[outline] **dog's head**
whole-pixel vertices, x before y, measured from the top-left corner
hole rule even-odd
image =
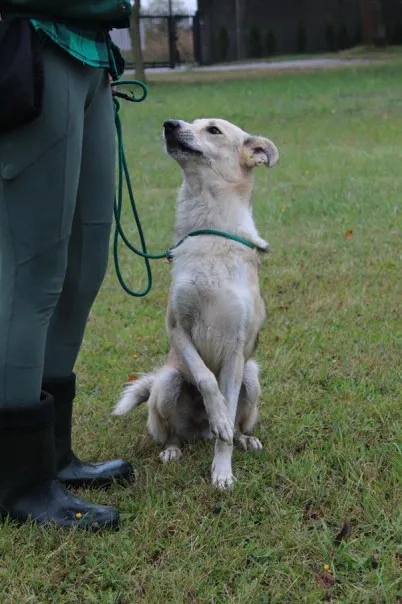
[[[185,172],[206,166],[210,167],[216,175],[229,182],[236,182],[239,178],[239,174],[249,173],[253,168],[262,165],[272,167],[278,161],[278,150],[272,141],[263,137],[250,135],[238,127],[225,120],[219,119],[198,119],[190,123],[180,120],[172,120],[164,121],[164,135],[167,153],[179,163]]]

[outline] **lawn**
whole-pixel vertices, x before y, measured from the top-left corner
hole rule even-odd
[[[154,262],[154,288],[145,299],[129,298],[118,285],[112,264],[91,316],[79,364],[79,394],[75,424],[75,447],[81,456],[94,459],[124,456],[135,464],[138,475],[133,487],[79,493],[95,501],[116,504],[122,511],[122,530],[113,534],[90,534],[5,525],[0,532],[0,602],[5,604],[46,603],[181,604],[337,602],[395,604],[402,601],[402,449],[401,374],[402,344],[401,297],[402,222],[401,211],[402,142],[402,82],[399,64],[290,74],[260,74],[248,79],[234,76],[175,82],[152,80],[146,102],[123,107],[125,141],[139,208],[150,251],[161,252],[171,243],[176,191],[180,183],[180,168],[162,152],[161,126],[164,119],[218,116],[273,139],[281,154],[276,169],[256,171],[254,203],[256,221],[262,236],[270,241],[272,252],[263,262],[260,279],[268,313],[257,352],[262,380],[261,420],[256,432],[265,447],[261,454],[234,453],[234,469],[238,481],[233,491],[222,494],[209,485],[212,444],[188,446],[180,463],[164,466],[158,460],[159,448],[146,436],[146,406],[123,419],[110,416],[117,394],[129,375],[145,372],[163,361],[167,348],[164,319],[169,283],[169,263]],[[132,287],[144,284],[143,262],[123,254],[123,268]]]

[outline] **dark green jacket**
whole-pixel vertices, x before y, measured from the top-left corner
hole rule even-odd
[[[131,5],[129,0],[0,0],[0,12],[11,16],[18,15],[40,19],[47,19],[59,21],[72,21],[85,25],[99,25],[104,26],[109,29],[113,27],[122,28],[129,26],[129,19],[131,12]]]

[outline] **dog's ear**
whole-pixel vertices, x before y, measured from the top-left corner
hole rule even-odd
[[[244,142],[241,152],[241,164],[248,168],[253,168],[257,166],[264,165],[268,167],[274,166],[277,161],[279,156],[277,148],[273,142],[266,138],[255,136],[248,136]]]

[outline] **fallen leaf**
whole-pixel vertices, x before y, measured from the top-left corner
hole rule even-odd
[[[347,229],[349,230],[346,230],[344,234],[344,238],[348,240],[352,239],[353,231],[351,229]]]
[[[138,376],[134,374],[130,374],[128,377],[128,382],[132,382],[138,380]]]
[[[320,514],[318,510],[313,508],[312,504],[308,503],[305,507],[304,514],[304,519],[308,521],[311,521],[316,520],[320,518]]]
[[[294,453],[297,454],[303,452],[308,447],[309,443],[310,442],[304,441],[303,441],[296,445],[294,449]]]
[[[334,544],[335,546],[339,546],[341,542],[347,539],[351,534],[353,527],[353,523],[349,522],[345,522],[341,530],[336,536],[334,539]]]
[[[133,358],[136,359],[140,356],[137,354],[133,354]]]
[[[328,589],[329,588],[333,586],[336,582],[338,582],[336,578],[334,576],[331,571],[327,570],[323,571],[325,572],[316,575],[316,583],[320,586]]]

